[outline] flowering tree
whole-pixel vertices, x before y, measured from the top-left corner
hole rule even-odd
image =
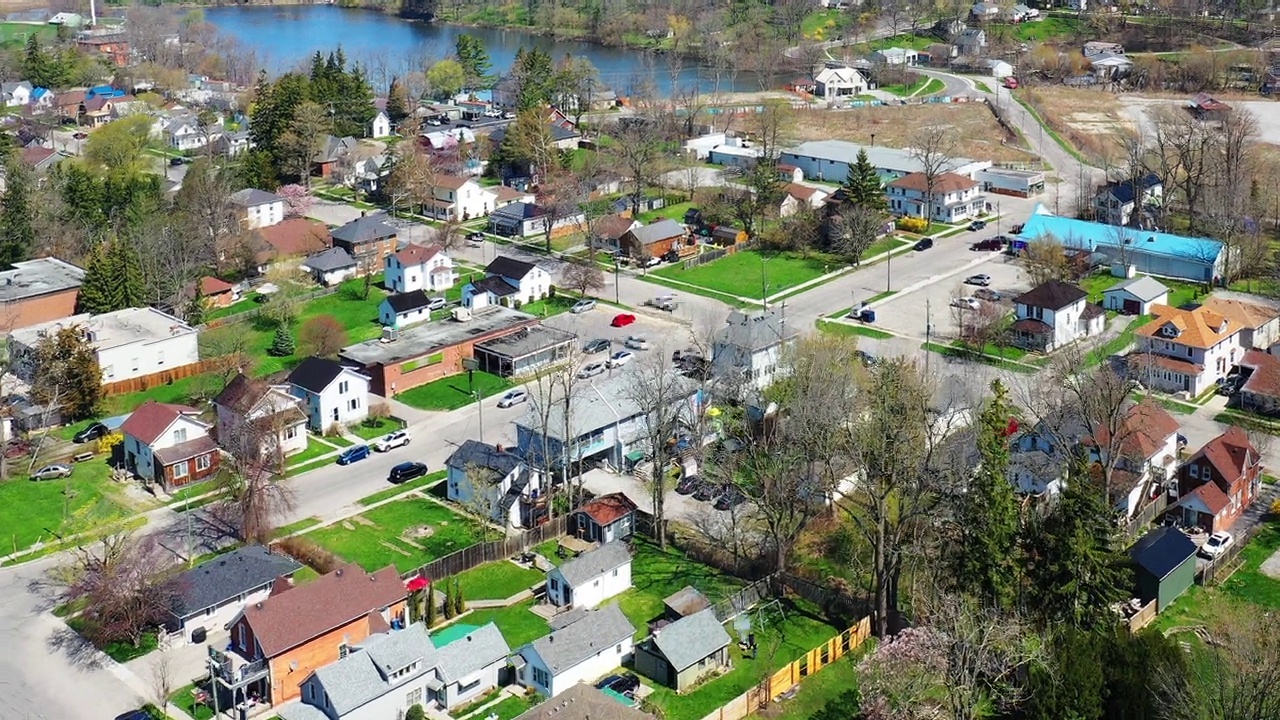
[[[304,217],[313,205],[313,198],[301,184],[288,184],[277,189],[276,194],[285,200],[285,218]]]
[[[859,664],[859,674],[862,693],[862,710],[868,720],[915,720],[935,717],[939,710],[935,689],[945,671],[947,663],[947,637],[931,628],[908,628],[881,644]]]

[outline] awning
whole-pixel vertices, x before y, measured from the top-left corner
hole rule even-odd
[[[643,460],[645,456],[644,452],[640,450],[636,450],[625,454],[625,458],[629,461],[634,462],[639,462]]]
[[[428,689],[434,691],[439,691],[443,689],[444,686],[437,676],[432,676],[427,679],[425,684]]]

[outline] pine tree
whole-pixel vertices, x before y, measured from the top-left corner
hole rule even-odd
[[[85,313],[98,314],[108,312],[114,309],[113,302],[115,279],[105,245],[99,244],[91,250],[85,265],[85,274],[77,297],[76,308],[77,313]]]
[[[0,203],[0,266],[8,267],[29,257],[35,241],[35,230],[32,221],[33,208],[31,203],[32,181],[31,171],[21,160],[17,152],[10,152],[5,159],[4,166],[6,185],[5,193]]]
[[[462,590],[460,584],[460,580],[455,579],[452,596],[454,605],[454,616],[460,615],[465,612],[466,608]]]
[[[208,308],[204,297],[200,291],[198,282],[193,293],[183,310],[183,318],[187,324],[194,326],[204,324]]]
[[[1017,598],[1020,562],[1019,544],[1020,520],[1018,501],[1008,477],[1010,454],[1008,431],[1011,415],[1011,406],[1005,386],[997,379],[992,384],[992,396],[984,405],[978,418],[976,440],[982,465],[973,472],[957,518],[958,538],[952,551],[952,579],[961,591],[971,592],[986,602],[1001,608],[1013,608]]]
[[[455,616],[454,609],[454,605],[451,590],[451,586],[446,581],[444,593],[445,592],[443,603],[443,615],[446,620],[451,619]]]
[[[147,304],[144,293],[145,289],[140,259],[134,246],[125,239],[118,239],[111,244],[112,268],[116,274],[115,278],[118,285],[116,309],[143,307]]]
[[[285,357],[291,355],[295,352],[295,343],[288,323],[280,323],[277,326],[272,343],[268,351],[269,354],[276,357]]]
[[[424,612],[425,624],[428,629],[434,626],[438,620],[436,603],[434,597],[434,586],[429,584],[425,592],[425,605]]]
[[[407,89],[398,77],[393,77],[389,86],[386,107],[386,112],[391,123],[397,124],[409,115],[409,102]]]
[[[455,57],[463,67],[466,74],[466,85],[468,89],[485,88],[491,81],[490,73],[492,66],[484,41],[471,35],[459,35],[455,42]]]
[[[854,164],[850,166],[843,187],[851,203],[879,211],[887,211],[887,202],[877,169],[870,162],[865,149],[861,149]]]

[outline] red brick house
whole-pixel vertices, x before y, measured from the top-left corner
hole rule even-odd
[[[1229,528],[1257,496],[1263,471],[1260,454],[1252,445],[1241,428],[1232,425],[1226,432],[1209,442],[1184,463],[1179,476],[1179,511],[1185,524],[1200,526],[1209,533]]]
[[[151,400],[136,409],[119,428],[125,440],[122,444],[126,468],[145,481],[160,484],[166,492],[211,478],[219,471],[220,453],[215,442],[208,432],[210,424],[198,420],[199,411],[187,406],[162,403]]]

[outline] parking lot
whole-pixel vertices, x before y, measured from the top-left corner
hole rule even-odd
[[[986,261],[969,267],[960,266],[955,273],[875,303],[876,325],[895,332],[924,339],[928,326],[932,324],[931,336],[937,338],[953,338],[957,335],[956,319],[957,313],[952,310],[951,303],[958,295],[973,296],[978,287],[964,284],[965,277],[981,274],[989,275],[991,279],[990,289],[997,291],[1003,296],[1000,302],[1012,310],[1011,298],[1029,289],[1025,272],[1021,266],[1000,253],[990,252]]]
[[[634,335],[643,337],[649,341],[651,349],[634,351],[638,354],[652,352],[670,353],[687,347],[692,339],[688,328],[673,320],[669,321],[653,315],[628,310],[624,311],[609,305],[598,305],[594,310],[578,314],[566,313],[547,318],[543,323],[549,326],[575,333],[583,345],[595,339],[604,339],[610,341],[610,353],[623,349],[623,345],[628,336]],[[636,320],[633,324],[619,328],[612,327],[610,323],[619,314],[635,315]],[[590,361],[601,360],[607,357],[606,352],[590,356]]]

